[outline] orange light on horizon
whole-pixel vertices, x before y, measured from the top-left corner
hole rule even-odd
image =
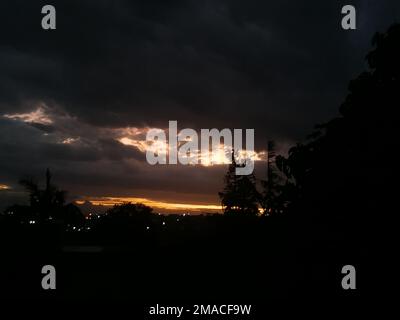
[[[141,203],[149,206],[155,209],[162,209],[171,211],[176,210],[180,211],[184,210],[196,212],[205,211],[216,211],[221,212],[221,206],[216,204],[197,204],[177,203],[161,201],[151,200],[146,198],[134,197],[89,197],[84,200],[80,200],[74,201],[79,205],[83,205],[86,201],[90,202],[93,206],[112,206],[129,202],[134,203]]]
[[[0,190],[7,190],[11,189],[11,187],[7,185],[3,184],[0,184]]]

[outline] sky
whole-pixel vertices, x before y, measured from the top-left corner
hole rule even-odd
[[[227,165],[222,163],[211,166],[149,165],[145,157],[146,131],[152,128],[167,128],[169,120],[177,120],[179,129],[254,128],[256,153],[264,154],[268,140],[276,140],[279,152],[284,153],[294,144],[305,139],[315,125],[338,116],[338,109],[346,94],[349,80],[357,76],[366,66],[364,58],[370,47],[374,32],[383,32],[393,23],[400,20],[400,3],[396,1],[286,1],[189,0],[157,1],[15,1],[5,0],[0,2],[0,209],[12,203],[27,200],[17,181],[25,175],[35,176],[43,181],[45,169],[50,167],[56,184],[68,191],[68,201],[76,201],[86,210],[96,210],[96,205],[110,205],[124,201],[143,202],[162,212],[212,212],[220,209],[218,193],[222,188]],[[346,4],[354,4],[357,14],[357,30],[342,30],[341,25],[341,7]],[[41,7],[51,3],[56,9],[56,30],[42,30],[41,25]],[[255,173],[258,179],[265,178],[266,164],[262,157],[256,162]]]

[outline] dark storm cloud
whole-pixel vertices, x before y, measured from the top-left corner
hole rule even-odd
[[[42,103],[54,123],[23,123],[17,120],[0,120],[1,183],[9,182],[25,171],[37,174],[47,165],[59,171],[63,182],[85,192],[83,185],[101,191],[112,185],[119,191],[135,189],[161,190],[168,188],[184,192],[190,180],[196,192],[216,192],[224,168],[214,168],[150,167],[144,163],[143,154],[133,147],[125,146],[118,142],[112,128],[153,126],[166,127],[169,120],[178,120],[179,127],[210,128],[256,128],[256,148],[263,148],[268,138],[275,138],[283,147],[303,138],[315,123],[323,122],[336,115],[338,107],[344,97],[348,81],[363,69],[363,58],[369,48],[370,38],[375,31],[383,31],[400,16],[398,1],[352,1],[357,9],[358,31],[344,31],[340,27],[342,1],[55,1],[50,2],[57,8],[57,30],[44,32],[40,26],[42,1],[6,1],[0,3],[0,115],[32,112]],[[65,139],[75,139],[73,144],[64,143]]]
[[[314,115],[316,119],[332,114],[337,106],[319,106],[327,95],[333,95],[345,86],[342,82],[324,82],[327,73],[333,78],[342,77],[348,63],[354,63],[345,58],[348,51],[347,35],[339,31],[340,3],[324,4],[314,1],[303,4],[290,2],[242,1],[211,1],[135,2],[56,2],[58,23],[56,32],[44,32],[40,27],[39,2],[32,1],[3,8],[2,12],[15,12],[21,21],[17,23],[10,13],[3,21],[6,32],[3,39],[2,62],[5,66],[1,81],[9,90],[1,90],[4,107],[17,108],[21,99],[52,99],[86,121],[100,125],[164,124],[166,119],[175,119],[202,127],[226,125],[244,127],[268,128],[264,134],[279,134],[292,138],[301,131],[300,126],[313,123]],[[296,119],[297,125],[288,119],[285,112],[291,112]],[[341,68],[331,68],[332,64],[342,64]]]
[[[16,183],[21,176],[28,174],[38,178],[43,177],[44,168],[51,167],[57,182],[67,189],[74,191],[70,194],[71,200],[83,195],[98,196],[106,194],[110,196],[125,196],[136,194],[140,190],[149,195],[154,195],[162,191],[176,196],[181,193],[207,194],[210,190],[210,186],[220,187],[226,166],[213,167],[151,166],[146,163],[144,153],[131,146],[126,146],[111,137],[118,137],[118,131],[103,129],[81,123],[75,119],[58,117],[47,110],[47,115],[55,129],[51,134],[29,123],[14,119],[0,119],[0,145],[3,151],[0,155],[1,171],[1,183],[11,186],[13,190],[20,191],[20,187]],[[85,137],[70,141],[66,138],[74,134]],[[143,138],[142,134],[138,134],[138,138]],[[201,197],[209,199],[207,195]]]
[[[11,13],[3,17],[2,64],[2,103],[4,108],[17,108],[21,99],[47,99],[54,100],[85,121],[99,125],[116,126],[144,124],[165,125],[166,119],[176,119],[188,124],[202,127],[219,126],[254,127],[262,130],[261,135],[296,138],[316,121],[324,120],[335,113],[348,79],[360,64],[360,56],[352,57],[351,36],[340,30],[340,1],[321,2],[317,1],[296,2],[292,1],[204,1],[149,1],[53,2],[57,9],[57,31],[45,32],[40,29],[40,2],[32,1],[28,3],[3,4],[3,13],[14,12],[20,20],[17,24]],[[359,20],[367,14],[359,10]]]

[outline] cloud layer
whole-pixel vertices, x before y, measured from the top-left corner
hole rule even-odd
[[[376,3],[353,1],[357,9],[357,30],[349,32],[340,28],[340,10],[345,1],[213,1],[52,1],[57,11],[57,30],[45,31],[40,28],[42,1],[2,1],[0,5],[0,166],[0,183],[17,189],[16,182],[23,174],[41,175],[46,167],[52,168],[60,184],[71,191],[71,199],[86,196],[122,196],[154,198],[179,202],[188,196],[195,201],[215,203],[225,167],[148,166],[140,150],[120,139],[142,139],[143,129],[154,127],[166,128],[169,120],[177,120],[181,128],[254,128],[256,133],[256,150],[264,150],[268,139],[276,139],[282,150],[306,135],[314,124],[325,121],[334,116],[345,94],[348,81],[363,69],[363,58],[369,47],[371,37],[375,31],[383,31],[400,16],[400,6],[396,0]],[[263,175],[261,165],[255,168]]]

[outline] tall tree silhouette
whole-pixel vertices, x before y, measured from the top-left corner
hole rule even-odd
[[[253,173],[249,175],[236,175],[236,168],[244,165],[236,163],[234,151],[232,151],[232,160],[224,179],[225,185],[224,190],[219,194],[224,213],[229,214],[247,214],[256,215],[258,212],[258,203],[260,199],[260,195],[257,190],[256,187],[255,177]]]
[[[282,173],[278,170],[277,165],[277,161],[280,157],[276,155],[275,145],[275,141],[268,141],[267,176],[267,180],[261,180],[261,184],[263,188],[260,202],[265,214],[267,215],[280,212],[283,208],[281,201],[282,186],[283,182],[281,177]]]
[[[20,180],[20,184],[25,187],[29,194],[30,204],[31,209],[38,215],[39,219],[43,220],[52,216],[54,216],[60,213],[60,209],[64,207],[65,201],[66,192],[60,189],[51,183],[52,174],[48,168],[46,171],[46,181],[45,188],[41,189],[36,181],[32,178],[25,178]]]
[[[299,210],[324,219],[336,220],[343,227],[363,230],[363,225],[373,226],[376,214],[384,212],[384,208],[393,200],[394,188],[389,187],[389,181],[394,180],[393,175],[398,165],[390,154],[399,150],[397,109],[400,99],[400,25],[396,24],[390,27],[386,33],[375,35],[372,42],[373,48],[366,57],[369,68],[349,83],[349,93],[340,108],[341,116],[332,120],[325,124],[317,126],[315,131],[308,137],[308,141],[290,149],[288,157],[281,159],[281,169],[291,181],[291,187],[297,191],[291,194],[291,208],[295,211]]]

